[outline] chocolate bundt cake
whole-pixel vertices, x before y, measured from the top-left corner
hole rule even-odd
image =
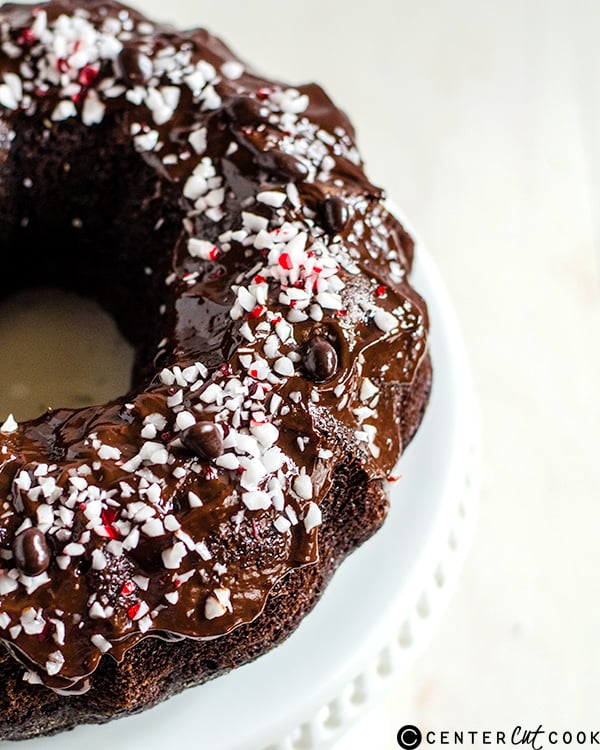
[[[11,4],[0,7],[0,209],[1,295],[29,286],[56,285],[97,299],[113,316],[137,352],[130,393],[108,404],[75,410],[55,409],[21,425],[9,416],[0,427],[0,739],[27,738],[140,711],[177,692],[250,661],[285,639],[313,606],[340,561],[381,526],[388,508],[383,483],[420,423],[430,388],[426,306],[408,282],[414,243],[382,202],[382,192],[366,180],[349,121],[315,84],[295,88],[259,77],[205,30],[176,31],[111,0],[56,0],[36,6]]]

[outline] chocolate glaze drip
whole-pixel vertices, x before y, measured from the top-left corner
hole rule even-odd
[[[333,466],[350,451],[359,456],[371,478],[385,478],[402,450],[396,407],[387,403],[391,384],[410,384],[426,352],[427,315],[424,303],[406,282],[412,261],[413,242],[383,206],[381,192],[366,180],[348,120],[314,83],[294,89],[261,77],[244,67],[222,43],[203,30],[182,32],[154,24],[121,4],[96,0],[87,3],[53,2],[33,8],[7,4],[0,9],[0,174],[9,167],[15,132],[60,133],[78,123],[136,151],[154,173],[165,202],[165,217],[181,216],[181,231],[172,246],[164,246],[165,263],[156,296],[167,333],[151,354],[142,388],[102,407],[55,411],[0,433],[0,640],[29,671],[28,679],[59,691],[83,691],[104,653],[117,659],[144,637],[216,638],[259,615],[273,586],[293,568],[316,562],[321,504],[330,487]]]

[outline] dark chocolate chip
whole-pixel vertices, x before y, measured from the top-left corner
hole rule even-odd
[[[304,180],[308,175],[308,169],[305,164],[293,156],[276,150],[268,150],[255,153],[255,159],[258,166],[268,172],[289,181],[296,182]]]
[[[76,568],[76,575],[82,576],[88,573],[92,566],[92,560],[87,558],[83,558],[79,563]]]
[[[317,383],[325,382],[331,379],[336,374],[338,367],[338,356],[336,350],[330,342],[320,336],[316,336],[308,342],[304,350],[304,368],[309,377]]]
[[[224,451],[223,442],[219,428],[212,422],[201,421],[181,432],[181,438],[182,443],[185,447],[194,453],[204,458],[213,459],[222,455]]]
[[[277,151],[273,151],[272,154],[274,169],[277,173],[295,182],[303,180],[308,176],[308,169],[304,163],[292,155]]]
[[[38,528],[29,528],[16,536],[13,543],[13,553],[16,565],[25,575],[34,576],[41,574],[48,569],[50,562],[50,554],[44,534]]]
[[[153,67],[152,62],[149,57],[137,49],[130,47],[124,47],[118,55],[116,63],[116,68],[119,76],[131,85],[138,85],[146,83],[153,76]]]
[[[241,96],[234,99],[227,105],[226,110],[232,121],[240,126],[256,125],[264,120],[261,114],[261,110],[265,105],[253,98],[245,96]]]
[[[348,222],[349,215],[347,206],[344,200],[338,196],[329,196],[321,203],[320,210],[321,218],[325,228],[329,234],[338,234],[344,230]]]

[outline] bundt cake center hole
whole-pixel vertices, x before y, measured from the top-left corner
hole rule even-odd
[[[48,408],[69,407],[74,408],[103,403],[127,393],[131,384],[134,350],[121,334],[113,318],[93,300],[54,288],[38,288],[19,291],[0,302],[0,350],[3,354],[0,372],[0,416],[3,420],[11,412],[19,422],[39,416]]]
[[[90,328],[80,350],[73,344],[77,328],[67,337],[59,335],[55,345],[44,345],[45,356],[51,356],[51,370],[58,372],[97,372],[99,381],[84,378],[70,394],[41,391],[42,380],[51,378],[42,362],[37,369],[45,373],[36,392],[55,406],[79,406],[90,401],[98,403],[146,386],[155,375],[158,346],[168,335],[174,297],[165,281],[171,271],[172,253],[182,229],[181,186],[164,180],[136,151],[132,143],[122,141],[122,124],[107,117],[100,126],[88,127],[73,119],[49,131],[36,121],[25,118],[19,124],[0,179],[0,255],[4,269],[0,281],[0,301],[19,290],[54,287],[92,299],[113,318],[121,334],[136,351],[132,372],[130,355],[122,368],[115,356],[98,355],[96,368],[85,363],[96,346],[85,342],[93,335]],[[2,386],[2,407],[31,415],[31,410],[20,411],[14,397],[6,399],[7,386]],[[112,369],[121,373],[113,387],[99,380],[113,378]],[[46,309],[39,316],[47,338]],[[68,365],[58,361],[68,353],[73,352]],[[17,337],[10,334],[13,350]],[[79,323],[82,319],[80,314],[72,316]],[[33,412],[39,412],[37,399]]]

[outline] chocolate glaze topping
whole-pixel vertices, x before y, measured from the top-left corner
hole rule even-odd
[[[0,10],[0,183],[19,133],[57,134],[73,127],[103,134],[136,153],[155,174],[166,209],[156,217],[156,232],[168,214],[180,223],[176,241],[165,248],[154,313],[165,335],[147,359],[143,387],[105,406],[72,410],[60,409],[18,426],[10,417],[0,430],[0,640],[26,668],[25,678],[59,691],[83,691],[104,653],[118,660],[143,637],[215,638],[259,615],[273,586],[292,569],[317,561],[321,502],[330,487],[333,468],[339,458],[358,454],[371,478],[385,478],[402,450],[392,384],[410,384],[426,352],[427,310],[406,279],[412,262],[412,242],[382,203],[382,193],[366,180],[349,121],[315,84],[293,88],[261,77],[239,62],[221,42],[203,30],[181,32],[151,22],[121,4],[95,0],[30,6],[4,5]]]

